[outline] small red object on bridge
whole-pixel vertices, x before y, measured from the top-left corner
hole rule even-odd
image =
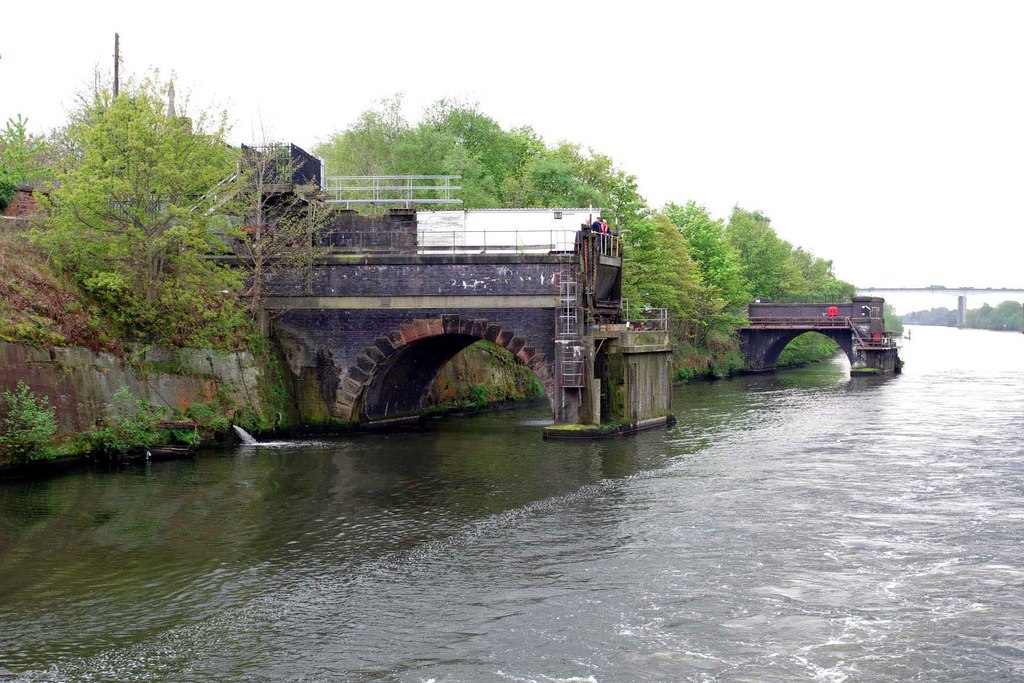
[[[829,318],[833,318],[838,317],[839,313],[838,306],[828,306],[827,313]]]

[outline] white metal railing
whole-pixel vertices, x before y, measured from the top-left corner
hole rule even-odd
[[[438,251],[486,253],[512,253],[519,252],[550,253],[555,252],[570,253],[574,251],[576,230],[571,229],[489,230],[470,230],[464,229],[450,230],[428,229],[420,227],[417,232],[417,246],[423,252]]]
[[[665,331],[669,329],[667,308],[656,308],[645,305],[638,307],[631,307],[628,299],[622,299],[623,320],[630,329],[644,330]]]
[[[414,233],[410,231],[363,230],[353,231],[329,231],[323,237],[330,248],[341,251],[362,250],[381,252],[406,252],[413,250],[421,254],[440,253],[552,253],[572,255],[575,249],[575,238],[577,231],[569,229],[493,230],[447,230],[425,229],[421,227]]]
[[[453,196],[454,192],[462,190],[462,186],[451,182],[461,180],[461,176],[437,175],[395,175],[393,176],[331,176],[326,178],[324,190],[328,196],[326,203],[332,204],[357,205],[375,204],[402,205],[406,208],[410,208],[414,205],[431,204],[461,204],[462,200]]]

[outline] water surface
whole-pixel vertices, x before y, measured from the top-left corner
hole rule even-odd
[[[79,470],[45,481],[0,483],[0,678],[31,681],[272,681],[281,680],[510,681],[1019,680],[1024,678],[1024,444],[1024,334],[914,327],[903,376],[850,380],[844,360],[776,374],[679,387],[674,394],[676,428],[583,445],[543,442],[538,431],[547,411],[535,409],[435,420],[422,431],[238,449],[112,471]]]

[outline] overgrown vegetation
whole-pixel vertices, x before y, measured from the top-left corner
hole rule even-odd
[[[24,382],[19,381],[14,391],[4,391],[2,396],[5,406],[5,414],[0,424],[0,463],[11,464],[23,464],[33,460],[48,459],[53,453],[54,438],[57,428],[55,410],[50,404],[47,396],[37,397]]]
[[[61,138],[71,153],[57,171],[58,185],[44,203],[45,213],[36,239],[60,270],[71,275],[76,285],[103,309],[122,338],[180,346],[238,347],[246,319],[234,296],[220,294],[239,291],[239,275],[205,257],[224,248],[216,233],[226,227],[225,216],[216,210],[221,200],[213,188],[235,172],[234,155],[224,142],[224,121],[201,112],[189,118],[170,116],[165,109],[166,85],[149,78],[136,85],[127,85],[116,98],[99,88],[73,115]]]
[[[112,395],[111,413],[104,424],[82,434],[80,438],[85,447],[84,451],[120,456],[151,447],[163,441],[164,435],[159,428],[159,423],[164,416],[164,410],[134,396],[127,387],[122,387]]]

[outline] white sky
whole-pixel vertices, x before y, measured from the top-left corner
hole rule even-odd
[[[228,108],[234,119],[234,141],[254,140],[261,123],[277,137],[310,149],[382,97],[403,91],[413,121],[425,105],[445,95],[469,98],[504,126],[530,124],[550,143],[566,138],[607,154],[637,179],[652,206],[694,199],[722,218],[737,204],[766,213],[781,236],[835,262],[838,275],[863,286],[965,286],[1024,287],[1024,220],[1016,207],[1024,181],[1024,40],[1020,40],[1024,2],[618,2],[379,2],[116,3],[93,2],[9,3],[0,13],[0,122],[21,112],[37,133],[61,124],[75,92],[88,82],[95,66],[110,68],[114,32],[120,32],[124,71],[141,74],[151,67],[175,71],[178,94],[190,89],[193,106]]]

